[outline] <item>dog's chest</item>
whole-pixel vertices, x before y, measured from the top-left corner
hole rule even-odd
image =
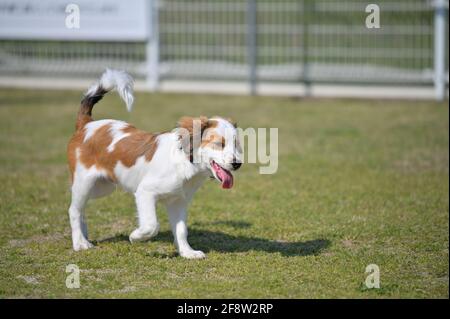
[[[189,179],[190,180],[185,180],[172,189],[171,191],[160,195],[160,199],[165,203],[169,203],[175,200],[183,199],[188,202],[191,200],[197,190],[201,187],[204,182],[206,178],[203,174],[198,174]]]

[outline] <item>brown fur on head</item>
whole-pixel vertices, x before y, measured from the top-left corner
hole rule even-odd
[[[202,135],[204,131],[208,126],[212,125],[212,122],[217,122],[215,121],[211,121],[205,116],[195,117],[197,118],[191,117],[186,116],[181,118],[180,118],[177,123],[177,127],[179,128],[183,128],[189,131],[190,135],[192,135],[193,131],[194,121],[198,121],[200,122],[201,130]]]
[[[218,124],[217,121],[208,119],[206,116],[202,116],[194,118],[195,117],[188,117],[186,116],[179,119],[177,123],[177,127],[186,130],[190,135],[182,134],[180,135],[182,147],[184,151],[189,158],[191,162],[193,161],[194,141],[194,122],[200,123],[200,136],[196,136],[197,141],[201,141],[204,133],[206,129],[215,127]]]

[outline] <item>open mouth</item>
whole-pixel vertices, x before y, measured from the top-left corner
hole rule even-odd
[[[227,170],[223,168],[213,160],[210,163],[213,170],[215,174],[215,177],[221,182],[222,186],[222,188],[227,189],[228,189],[232,188],[233,184],[233,175]]]

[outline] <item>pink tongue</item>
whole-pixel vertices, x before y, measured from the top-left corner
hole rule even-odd
[[[216,172],[218,176],[221,180],[222,182],[222,188],[227,189],[228,189],[232,188],[233,184],[233,176],[227,171],[223,169],[218,165],[215,165]]]

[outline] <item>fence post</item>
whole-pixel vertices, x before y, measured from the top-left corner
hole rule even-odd
[[[251,95],[257,95],[257,60],[258,56],[257,49],[257,7],[256,0],[247,0],[247,55],[249,70],[249,89]]]
[[[309,31],[308,29],[310,21],[309,16],[313,13],[313,8],[309,0],[304,0],[301,2],[302,8],[302,42],[303,46],[302,55],[303,53],[302,62],[303,67],[302,72],[303,82],[305,86],[305,95],[310,97],[311,93],[311,83],[309,75]]]
[[[148,86],[151,91],[157,90],[159,82],[159,18],[158,12],[159,8],[158,0],[149,0],[148,3],[149,4],[148,25],[149,30],[150,30],[146,45],[146,81]]]
[[[434,21],[434,75],[435,93],[436,99],[440,101],[444,100],[445,96],[446,85],[445,72],[445,57],[446,25],[446,10],[448,10],[448,1],[442,0],[435,0],[433,4],[435,8]]]

